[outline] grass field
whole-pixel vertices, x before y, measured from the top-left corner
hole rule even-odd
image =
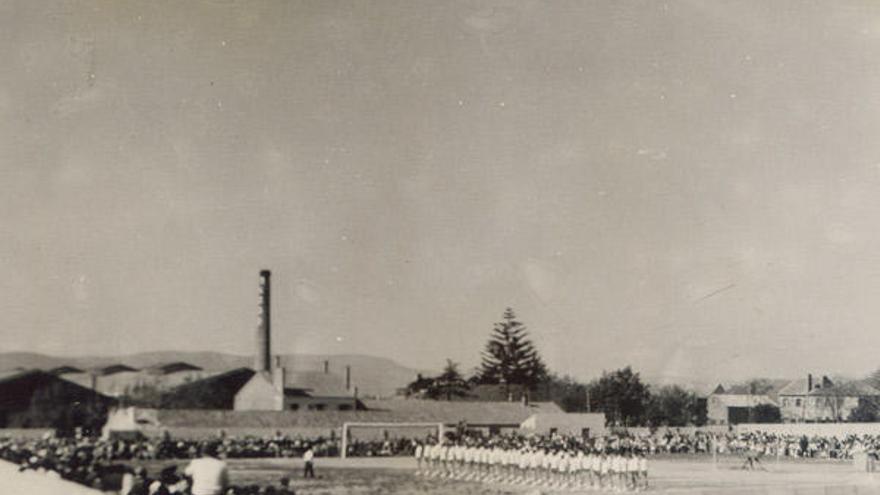
[[[766,494],[809,495],[848,495],[880,493],[880,475],[855,471],[849,463],[826,461],[765,461],[766,471],[747,471],[740,469],[741,460],[737,458],[724,458],[716,465],[704,457],[654,459],[651,463],[651,493],[698,495],[696,494],[753,495]],[[233,484],[275,484],[283,476],[289,476],[298,493],[335,495],[352,494],[441,494],[494,495],[506,493],[573,493],[525,487],[443,480],[425,479],[414,475],[415,462],[411,459],[393,458],[364,458],[343,460],[335,459],[317,459],[316,468],[317,480],[303,480],[301,460],[290,459],[229,460]],[[168,461],[145,464],[152,473],[173,463]],[[186,462],[177,462],[182,470]]]

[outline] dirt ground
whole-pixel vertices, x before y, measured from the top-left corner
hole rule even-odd
[[[716,464],[706,457],[654,459],[650,463],[650,491],[672,495],[680,493],[690,495],[705,494],[742,495],[845,495],[880,494],[880,473],[856,472],[849,463],[826,461],[776,461],[772,459],[763,461],[765,470],[748,471],[741,469],[740,458],[723,458]],[[344,459],[316,459],[317,480],[302,479],[302,462],[295,459],[278,459],[230,460],[231,480],[235,485],[258,484],[275,484],[283,476],[289,476],[298,494],[344,495],[349,494],[455,494],[474,495],[575,493],[527,487],[421,478],[414,475],[415,463],[411,458],[362,458]],[[145,466],[153,473],[173,462],[151,462]],[[176,462],[182,470],[186,462]]]

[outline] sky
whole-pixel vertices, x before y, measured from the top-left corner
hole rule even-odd
[[[175,2],[10,0],[0,3],[0,350],[68,355],[117,354],[156,350],[211,350],[249,355],[257,322],[258,270],[272,269],[274,352],[384,355],[410,367],[436,369],[449,357],[469,371],[504,308],[513,307],[551,369],[585,380],[627,364],[655,379],[710,382],[754,376],[795,377],[811,372],[862,375],[880,366],[880,66],[880,2],[535,1],[211,1]]]

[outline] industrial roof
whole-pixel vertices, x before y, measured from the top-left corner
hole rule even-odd
[[[15,368],[13,369],[0,371],[0,383],[16,379],[23,376],[35,373],[42,373],[41,371],[36,369],[31,369]]]
[[[59,375],[73,373],[84,373],[84,370],[68,365],[62,365],[48,370],[48,373],[55,375]]]
[[[315,371],[301,371],[285,370],[285,389],[301,390],[307,392],[311,395],[317,397],[347,397],[352,396],[353,390],[346,389],[344,380],[337,375]]]
[[[204,368],[182,361],[175,361],[177,362],[172,362],[154,365],[144,370],[151,374],[163,375],[185,371],[200,371]]]
[[[99,368],[95,370],[98,374],[106,376],[122,372],[137,372],[137,369],[124,364],[115,364],[106,366]]]
[[[73,390],[76,393],[84,393],[107,399],[107,396],[91,389],[61,378],[38,369],[31,369],[29,370],[13,370],[6,372],[0,372],[0,383],[4,388],[3,393],[0,393],[0,401],[5,401],[12,400],[33,394],[41,384],[50,383],[56,383],[64,386],[67,391]]]

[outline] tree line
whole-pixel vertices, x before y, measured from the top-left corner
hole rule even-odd
[[[507,307],[500,322],[495,323],[483,351],[479,367],[468,378],[460,372],[458,364],[448,359],[441,373],[432,377],[420,376],[405,389],[409,396],[438,400],[478,400],[487,398],[487,390],[495,393],[494,399],[499,392],[509,400],[536,401],[554,401],[566,412],[604,412],[609,424],[625,426],[670,426],[703,425],[707,419],[706,402],[694,393],[676,385],[671,385],[654,388],[643,382],[639,374],[628,367],[608,372],[588,383],[582,383],[569,376],[560,376],[548,370],[529,336],[526,326],[518,320],[513,309]]]

